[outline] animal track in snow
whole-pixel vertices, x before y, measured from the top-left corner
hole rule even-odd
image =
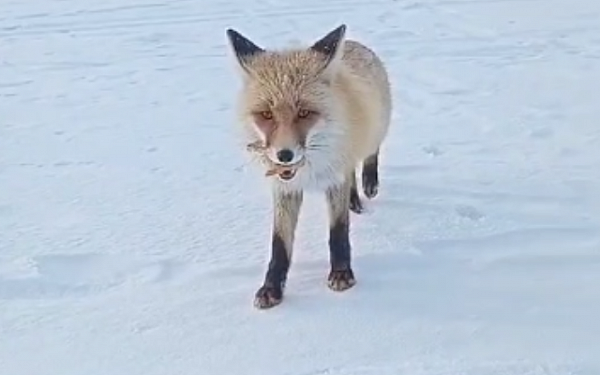
[[[82,297],[120,288],[128,288],[148,284],[167,281],[173,278],[183,265],[171,260],[147,260],[113,255],[94,253],[85,254],[64,254],[46,255],[23,259],[13,262],[11,266],[0,267],[0,299],[34,299],[51,298]]]
[[[434,254],[438,257],[443,255],[458,259],[470,259],[476,261],[480,266],[496,264],[499,262],[532,266],[531,261],[546,267],[565,265],[567,261],[572,264],[584,264],[589,263],[590,253],[588,249],[580,253],[569,252],[571,248],[592,249],[596,247],[600,240],[596,229],[588,227],[540,227],[519,229],[491,234],[472,238],[442,239],[418,241],[414,244],[415,248],[424,253]]]
[[[455,212],[461,217],[475,221],[482,220],[485,216],[480,210],[473,206],[469,205],[460,204],[455,206]]]

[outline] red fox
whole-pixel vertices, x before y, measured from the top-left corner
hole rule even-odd
[[[228,40],[243,82],[237,106],[240,123],[249,144],[259,145],[261,152],[258,161],[274,168],[273,176],[274,218],[270,260],[263,284],[255,294],[254,305],[262,309],[274,307],[282,301],[293,249],[296,226],[305,191],[322,191],[327,198],[330,224],[329,235],[330,267],[327,286],[334,291],[345,291],[357,283],[351,266],[350,211],[359,213],[364,209],[357,188],[356,167],[362,164],[362,190],[367,198],[372,199],[377,195],[379,184],[378,168],[380,148],[387,134],[391,119],[392,97],[388,75],[382,61],[374,52],[359,42],[345,39],[346,25],[342,24],[309,46],[275,50],[263,49],[235,30],[227,29]]]

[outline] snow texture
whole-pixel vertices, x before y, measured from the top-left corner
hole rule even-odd
[[[255,0],[104,0],[3,0],[0,6],[0,375],[543,375],[600,375],[600,106],[600,3],[596,0]],[[348,37],[364,41],[380,54],[390,69],[395,97],[394,122],[382,153],[380,194],[351,225],[357,287],[338,295],[327,288],[328,259],[325,205],[321,196],[309,196],[301,214],[294,260],[283,304],[263,312],[252,307],[253,294],[262,281],[269,251],[271,204],[263,175],[248,167],[238,143],[232,106],[240,82],[226,43],[225,29],[235,28],[265,48],[312,42],[342,23],[348,24]]]

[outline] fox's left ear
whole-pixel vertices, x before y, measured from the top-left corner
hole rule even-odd
[[[330,70],[334,69],[339,59],[343,53],[343,49],[346,31],[347,28],[345,24],[342,24],[312,45],[310,49],[324,55],[325,59],[323,70]]]
[[[249,72],[249,64],[251,59],[255,56],[266,51],[258,46],[247,38],[235,30],[231,29],[227,29],[226,33],[228,38],[231,49],[232,49],[239,64],[244,71]]]

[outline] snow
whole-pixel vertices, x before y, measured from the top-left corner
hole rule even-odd
[[[600,375],[600,142],[598,92],[600,84],[600,4],[595,0],[360,0],[302,1],[182,0],[30,1],[3,0],[0,10],[0,371],[1,375],[173,375],[177,374],[312,375]],[[396,106],[392,131],[382,152],[380,194],[361,216],[353,215],[352,238],[357,286],[339,295],[326,288],[328,261],[325,206],[319,195],[307,198],[300,221],[295,255],[283,304],[263,312],[252,307],[253,294],[262,281],[270,244],[270,199],[263,176],[248,168],[237,140],[232,107],[239,80],[226,44],[225,29],[233,26],[264,48],[315,40],[342,23],[348,24],[348,36],[369,43],[387,63],[393,81]]]

